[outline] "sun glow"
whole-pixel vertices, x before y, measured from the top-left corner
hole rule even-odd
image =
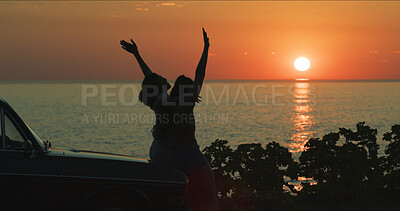
[[[310,61],[306,58],[304,57],[300,57],[295,60],[294,65],[295,69],[299,71],[305,71],[309,69],[310,67]]]

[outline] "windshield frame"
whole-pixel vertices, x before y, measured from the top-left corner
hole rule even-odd
[[[31,133],[34,138],[35,138],[37,143],[43,151],[44,152],[48,152],[52,149],[50,147],[46,147],[45,143],[41,140],[39,136],[31,129],[29,125],[24,122],[27,127]]]

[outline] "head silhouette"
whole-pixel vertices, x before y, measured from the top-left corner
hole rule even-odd
[[[152,74],[147,75],[143,81],[142,84],[142,89],[139,94],[139,101],[150,107],[153,106],[157,96],[163,92],[167,93],[167,90],[171,88],[171,86],[165,78],[155,73],[150,73]]]
[[[192,99],[191,101],[193,102],[193,80],[192,79],[187,77],[184,75],[180,75],[176,80],[173,88],[172,89],[170,94],[171,98],[174,98],[185,97],[184,101],[187,102],[187,99]],[[198,99],[194,100],[197,101],[197,100]]]

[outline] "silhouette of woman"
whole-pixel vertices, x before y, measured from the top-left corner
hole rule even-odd
[[[172,123],[169,130],[170,134],[169,143],[169,164],[179,169],[185,173],[189,179],[187,203],[191,209],[198,210],[219,210],[214,174],[208,162],[200,150],[195,137],[195,119],[193,111],[196,102],[199,102],[199,95],[205,77],[205,73],[208,56],[209,45],[209,39],[203,27],[204,49],[200,60],[196,69],[195,77],[194,81],[183,75],[179,76],[175,82],[170,94],[170,101],[175,103],[172,114]]]
[[[124,40],[120,41],[122,48],[128,52],[133,54],[139,64],[142,71],[145,77],[142,83],[142,89],[139,95],[139,101],[150,107],[155,113],[156,118],[156,122],[152,129],[153,141],[149,151],[150,161],[153,163],[168,164],[168,143],[166,134],[168,122],[168,106],[163,106],[162,102],[165,102],[168,98],[167,91],[171,86],[165,78],[157,74],[152,72],[145,62],[143,60],[139,53],[137,46],[131,38],[131,43],[129,43]]]
[[[166,79],[152,72],[139,55],[136,45],[131,38],[131,43],[121,40],[122,48],[133,54],[137,60],[145,76],[142,85],[142,90],[139,96],[139,100],[156,112],[156,123],[152,131],[154,139],[150,151],[151,162],[166,163],[179,169],[185,173],[189,180],[188,187],[187,205],[194,210],[218,210],[219,208],[214,175],[208,162],[200,150],[195,137],[195,121],[193,111],[196,102],[199,102],[199,94],[204,80],[209,48],[209,39],[203,27],[204,49],[196,70],[194,81],[186,76],[182,75],[177,78],[169,97],[166,91],[171,87]]]

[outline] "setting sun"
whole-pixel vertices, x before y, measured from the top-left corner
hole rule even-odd
[[[309,69],[310,67],[310,61],[306,58],[304,57],[300,57],[295,60],[294,65],[295,69],[299,71],[305,71]]]

